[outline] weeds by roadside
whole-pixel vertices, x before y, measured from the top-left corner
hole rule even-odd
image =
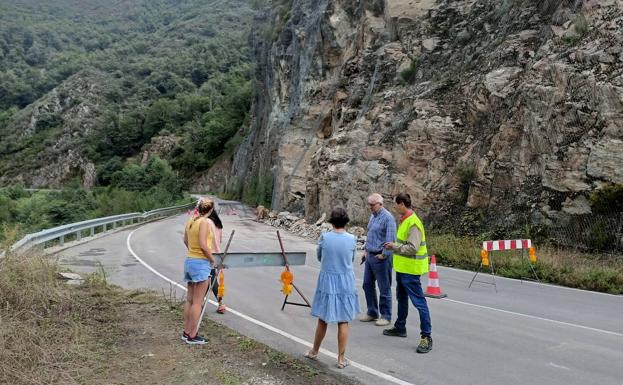
[[[18,256],[10,253],[0,260],[0,347],[0,383],[15,384],[50,384],[54,383],[77,384],[83,376],[91,374],[101,358],[102,345],[108,328],[117,321],[119,315],[113,304],[119,292],[105,285],[101,278],[94,277],[86,280],[80,288],[67,287],[57,278],[58,266],[47,258],[36,256]]]
[[[187,385],[200,383],[208,385],[265,383],[278,385],[291,384],[322,385],[356,385],[353,380],[277,351],[206,318],[202,325],[203,333],[210,343],[201,347],[190,347],[180,341],[182,302],[172,292],[160,294],[140,291],[126,291],[107,284],[104,269],[85,277],[82,284],[77,286],[68,285],[56,277],[60,268],[52,259],[36,255],[16,255],[10,253],[0,260],[0,384],[22,385],[41,384],[130,384],[134,385],[171,384]]]
[[[589,254],[578,251],[547,246],[537,247],[536,253],[538,258],[535,268],[540,278],[545,282],[566,286],[615,294],[623,294],[623,256],[604,254]],[[471,270],[477,269],[480,263],[480,242],[474,238],[432,233],[427,235],[427,242],[430,246],[429,253],[437,255],[437,262],[441,265]],[[512,278],[531,277],[531,271],[525,259],[516,251],[496,252],[495,261],[496,274]]]

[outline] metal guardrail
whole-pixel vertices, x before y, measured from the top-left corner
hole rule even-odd
[[[144,213],[137,212],[106,217],[72,223],[44,230],[34,233],[28,234],[11,246],[11,251],[24,250],[37,245],[45,244],[50,241],[57,240],[60,246],[64,245],[65,237],[69,235],[75,235],[76,240],[81,240],[83,233],[88,231],[88,236],[94,236],[98,227],[102,229],[99,233],[122,226],[141,222],[167,216],[177,212],[193,208],[195,203],[188,203],[188,204],[152,210]],[[0,255],[0,258],[4,255],[3,251]]]

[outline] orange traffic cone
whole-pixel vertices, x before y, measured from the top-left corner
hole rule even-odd
[[[448,296],[442,293],[440,288],[435,255],[432,255],[429,269],[428,284],[425,294],[426,297],[439,298],[443,298]]]

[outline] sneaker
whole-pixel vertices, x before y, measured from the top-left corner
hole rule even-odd
[[[198,335],[195,335],[197,336],[191,338],[189,335],[185,343],[192,345],[202,345],[206,343],[206,340],[202,337]]]
[[[184,331],[183,332],[181,338],[182,341],[187,342],[188,338],[189,338],[188,334]]]
[[[402,337],[407,337],[407,333],[405,329],[405,331],[402,331],[394,327],[391,327],[393,328],[383,330],[383,335],[389,336]]]
[[[419,344],[416,350],[417,353],[427,353],[431,351],[432,350],[433,342],[432,338],[429,336],[422,336]]]
[[[375,323],[376,326],[386,326],[390,324],[390,321],[386,319],[382,318],[379,318]]]
[[[216,311],[216,312],[220,314],[224,314],[226,309],[225,305],[221,304],[222,305],[219,305]]]
[[[375,317],[373,317],[367,314],[359,319],[361,320],[359,321],[364,322],[368,322],[375,321],[379,318]]]

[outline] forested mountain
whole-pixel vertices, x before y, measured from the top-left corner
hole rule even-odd
[[[197,171],[205,170],[238,139],[236,134],[245,127],[252,91],[248,50],[248,34],[253,11],[247,1],[144,0],[53,0],[44,2],[24,0],[0,0],[0,186],[20,182],[29,187],[59,187],[78,177],[84,186],[109,185],[132,157],[145,164],[149,156],[157,155],[167,160],[185,181],[191,179]]]

